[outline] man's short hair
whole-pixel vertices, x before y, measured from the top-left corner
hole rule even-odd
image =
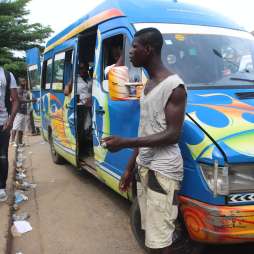
[[[158,29],[154,28],[150,27],[152,28],[145,28],[137,32],[136,33],[134,36],[136,38],[138,37],[140,42],[144,45],[149,45],[154,48],[155,52],[160,55],[163,43],[163,38],[161,33]]]
[[[84,68],[84,66],[87,70],[89,68],[89,64],[90,63],[81,61],[79,64],[79,68]]]

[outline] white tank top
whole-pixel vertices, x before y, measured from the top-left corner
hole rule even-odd
[[[164,131],[167,127],[166,119],[165,114],[165,108],[169,98],[171,95],[173,90],[180,85],[183,85],[185,87],[184,83],[180,77],[176,74],[168,77],[156,86],[146,95],[145,95],[143,90],[140,100],[140,114],[139,133],[139,137],[143,137],[155,134]],[[137,159],[137,164],[158,172],[174,180],[181,181],[183,177],[183,163],[182,158],[178,144],[167,145],[169,146],[155,147],[147,147],[139,148],[139,153]]]

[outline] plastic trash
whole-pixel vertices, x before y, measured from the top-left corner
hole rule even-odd
[[[25,148],[23,147],[18,147],[17,150],[18,153],[21,153],[25,151]]]
[[[17,168],[18,168],[22,167],[23,163],[22,161],[17,161],[16,164]]]
[[[27,191],[31,189],[37,188],[35,187],[38,185],[28,182],[29,181],[24,181],[20,182],[16,181],[16,188],[20,190]]]
[[[28,219],[30,216],[28,213],[24,212],[23,213],[17,214],[13,214],[12,219],[14,220],[12,221],[17,221],[24,220]]]
[[[16,167],[16,172],[19,173],[25,173],[26,171],[26,169],[22,166],[20,167]]]
[[[19,235],[26,233],[32,230],[32,228],[29,222],[24,220],[20,221],[14,221],[13,226],[14,226],[13,231]]]
[[[36,188],[37,185],[29,182],[27,181],[23,181],[23,182],[20,187],[22,187],[19,189],[24,190],[26,191],[27,190]]]
[[[16,180],[22,180],[26,178],[26,175],[22,172],[18,172],[20,173],[16,173]]]
[[[17,160],[17,164],[18,162],[22,162],[26,160],[27,157],[22,154],[24,153],[18,153],[17,158],[16,162]]]
[[[14,193],[15,197],[15,204],[19,204],[23,202],[24,201],[28,200],[28,197],[25,195],[20,191],[15,191],[15,195]]]
[[[20,207],[19,206],[19,205],[14,203],[13,205],[13,209],[14,211],[18,211]]]

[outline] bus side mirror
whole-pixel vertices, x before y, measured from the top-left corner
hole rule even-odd
[[[129,73],[128,68],[125,66],[118,66],[110,69],[108,75],[108,86],[110,98],[113,100],[125,100],[138,99],[140,96],[143,85],[141,82],[130,82]]]

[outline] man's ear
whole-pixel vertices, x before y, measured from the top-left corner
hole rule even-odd
[[[145,51],[147,55],[151,55],[151,54],[153,50],[153,49],[150,45],[146,45],[145,47]]]

